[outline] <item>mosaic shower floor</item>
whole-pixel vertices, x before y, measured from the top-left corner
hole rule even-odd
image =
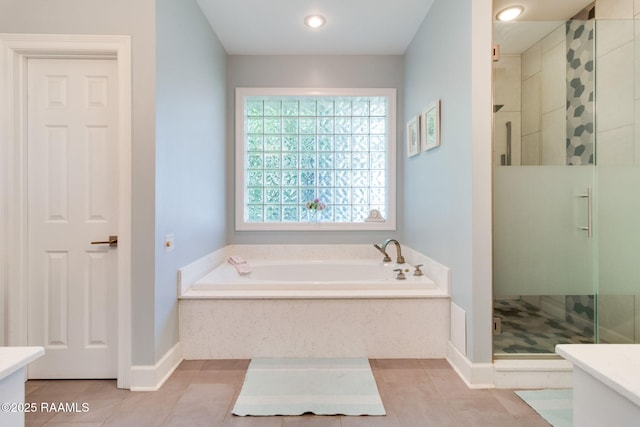
[[[594,343],[594,332],[588,328],[584,331],[560,318],[551,316],[532,305],[520,300],[502,300],[494,302],[494,316],[501,319],[501,333],[493,336],[493,344],[494,354],[537,353],[555,353],[555,344],[575,344]]]

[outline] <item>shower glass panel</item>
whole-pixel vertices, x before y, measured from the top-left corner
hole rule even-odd
[[[597,239],[594,233],[596,176],[594,107],[595,71],[594,21],[575,21],[497,22],[494,27],[501,49],[500,59],[494,65],[494,147],[493,166],[494,258],[494,350],[495,356],[522,354],[552,354],[558,343],[593,343],[596,339],[596,271]]]
[[[608,343],[640,343],[640,81],[640,21],[630,20],[597,20],[596,71],[597,114],[596,128],[597,150],[597,208],[598,270],[597,327],[599,342]]]
[[[494,357],[512,357],[520,355],[553,355],[556,343],[640,343],[640,148],[640,20],[600,20],[596,11],[596,20],[553,22],[519,22],[503,28],[495,24],[495,39],[500,40],[502,56],[494,65],[494,201]],[[526,46],[516,48],[508,39],[522,40],[527,38]],[[507,150],[512,160],[507,162]]]

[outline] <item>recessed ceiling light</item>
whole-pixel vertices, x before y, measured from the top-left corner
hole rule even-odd
[[[318,28],[322,26],[326,23],[326,19],[323,16],[319,15],[309,15],[304,18],[304,22],[308,27],[313,28]]]
[[[501,21],[509,21],[514,19],[521,15],[524,10],[523,6],[517,5],[513,6],[510,6],[500,11],[496,16],[497,19]]]

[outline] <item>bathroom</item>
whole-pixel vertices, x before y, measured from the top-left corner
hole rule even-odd
[[[130,341],[130,353],[122,356],[124,365],[133,366],[131,379],[124,368],[122,386],[157,386],[179,354],[179,336],[176,270],[230,244],[290,244],[302,241],[314,244],[374,244],[390,237],[452,269],[451,300],[457,307],[458,353],[467,364],[491,364],[491,122],[491,57],[479,53],[491,45],[491,1],[458,2],[434,1],[404,55],[370,55],[362,52],[337,55],[227,55],[196,2],[152,1],[110,3],[108,8],[102,4],[70,1],[38,8],[30,2],[9,2],[11,13],[0,16],[1,33],[52,34],[123,34],[131,36],[132,116],[130,236],[121,235],[118,251],[130,250],[130,327],[121,328],[125,347]],[[316,232],[236,231],[234,227],[233,144],[233,89],[237,86],[364,87],[392,87],[397,89],[397,141],[403,141],[404,116],[419,114],[429,100],[441,99],[442,146],[422,155],[407,159],[404,144],[398,143],[396,174],[397,218],[396,231],[328,231]],[[4,342],[21,343],[20,335],[2,328]],[[167,236],[172,236],[172,250],[166,250]],[[462,22],[455,33],[450,26]]]
[[[132,103],[131,122],[130,233],[122,236],[120,249],[130,249],[128,274],[131,309],[121,337],[130,350],[123,358],[123,386],[155,387],[180,357],[179,321],[176,277],[178,269],[229,245],[283,245],[303,242],[318,245],[370,245],[392,238],[451,269],[451,319],[451,343],[445,351],[467,382],[478,386],[493,384],[493,247],[492,185],[493,159],[501,153],[492,151],[492,57],[486,53],[492,43],[493,7],[490,1],[434,1],[404,54],[378,55],[350,52],[338,55],[227,54],[197,2],[154,1],[98,3],[68,1],[43,6],[32,1],[7,2],[12,13],[0,15],[0,33],[45,34],[122,34],[131,36]],[[239,231],[235,229],[234,146],[234,88],[239,87],[392,87],[397,89],[398,147],[396,169],[397,218],[395,231]],[[441,147],[409,158],[403,144],[405,118],[419,114],[431,99],[441,99]],[[21,343],[23,338],[2,319],[1,337],[4,343]],[[19,236],[10,235],[3,245],[3,254]],[[600,186],[620,179],[600,174]],[[129,376],[129,367],[135,372],[154,372],[150,377]],[[601,255],[615,258],[610,245],[600,249]],[[619,239],[633,238],[622,230]],[[10,304],[3,293],[3,308]],[[11,227],[3,220],[3,232]]]

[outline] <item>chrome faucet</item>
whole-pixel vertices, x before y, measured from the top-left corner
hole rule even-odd
[[[394,243],[397,251],[397,263],[400,264],[404,264],[405,260],[401,252],[401,247],[399,243],[396,239],[388,239],[383,242],[382,246],[378,248],[377,245],[375,245],[381,252],[385,254],[386,258],[385,258],[384,262],[390,262],[391,260],[387,254],[386,253],[386,247],[387,247],[389,243]]]

